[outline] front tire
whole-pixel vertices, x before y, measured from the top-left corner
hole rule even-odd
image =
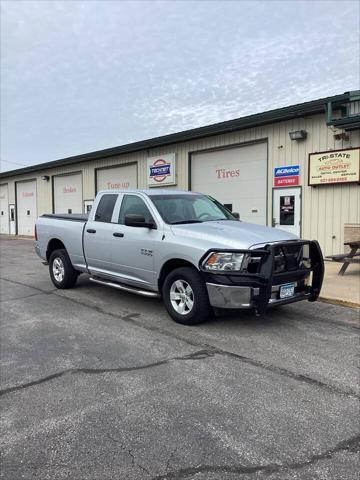
[[[55,287],[59,289],[68,289],[73,287],[76,283],[78,277],[78,273],[73,267],[69,257],[65,249],[59,249],[51,253],[49,261],[49,270],[51,279]]]
[[[205,283],[198,271],[190,267],[180,267],[169,273],[165,279],[162,290],[164,304],[169,314],[175,322],[186,325],[193,325],[201,323],[207,320],[211,313],[211,308],[209,302],[208,295]]]

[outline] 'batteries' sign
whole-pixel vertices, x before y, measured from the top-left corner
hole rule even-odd
[[[176,185],[175,175],[176,159],[175,153],[155,157],[147,158],[148,176],[148,186],[151,187],[169,185]]]
[[[299,185],[300,181],[300,165],[291,165],[293,166],[274,167],[274,186],[279,187],[294,186]]]

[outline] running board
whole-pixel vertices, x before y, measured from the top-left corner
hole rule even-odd
[[[125,285],[109,281],[92,277],[90,277],[90,281],[103,285],[119,289],[125,291],[137,294],[145,297],[158,298],[161,296],[158,293],[150,291],[138,289],[139,288],[129,286],[125,286]]]

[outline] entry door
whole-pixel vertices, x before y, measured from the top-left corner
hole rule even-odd
[[[90,212],[92,208],[92,206],[94,201],[92,200],[84,200],[84,213],[86,214],[90,214]]]
[[[297,187],[295,188],[288,188],[274,189],[273,202],[273,226],[275,227],[296,235],[300,237],[301,219],[301,189]]]
[[[10,204],[9,206],[10,228],[10,233],[11,235],[15,235],[16,231],[15,211],[15,206],[14,204]]]

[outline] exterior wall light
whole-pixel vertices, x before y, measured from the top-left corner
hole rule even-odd
[[[341,141],[341,140],[345,141],[349,141],[350,138],[349,135],[344,132],[340,132],[342,133],[334,133],[333,136],[336,141]]]
[[[293,140],[299,140],[306,139],[307,135],[307,131],[305,130],[297,130],[299,131],[295,131],[289,132],[290,139]]]
[[[46,175],[42,176],[41,179],[45,181],[49,181],[50,180],[50,176]]]

